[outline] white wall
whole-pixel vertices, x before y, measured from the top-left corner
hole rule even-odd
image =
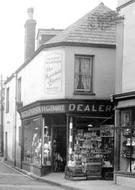
[[[111,96],[114,92],[115,84],[115,78],[114,80],[115,74],[115,49],[99,48],[93,48],[87,47],[89,48],[83,47],[67,47],[66,50],[66,69],[65,67],[66,75],[66,85],[65,83],[66,89],[66,98],[77,98],[84,99],[103,98],[110,98],[110,94]],[[96,95],[95,96],[85,95],[74,95],[74,56],[75,54],[92,55],[94,55],[94,62],[93,67],[94,65],[93,72],[93,91]]]
[[[135,10],[135,2],[134,2],[121,10],[120,14],[123,15],[124,15],[125,19],[124,20],[124,33],[123,46],[123,59],[122,76],[122,92],[126,92],[133,91],[135,90],[135,72],[134,74],[135,68],[135,52],[134,54],[135,46]],[[122,56],[122,55],[120,55],[118,56]],[[119,64],[118,62],[117,64]]]
[[[22,97],[23,105],[26,105],[38,100],[56,99],[69,98],[79,98],[83,99],[94,98],[108,98],[114,93],[114,89],[115,55],[115,49],[100,48],[80,47],[65,47],[61,48],[54,48],[46,49],[38,54],[31,62],[18,73],[18,78],[22,76]],[[74,94],[74,54],[94,55],[93,82],[93,86],[94,92],[97,96],[88,96],[84,95],[79,96]]]
[[[54,98],[64,98],[65,91],[64,90],[64,51],[58,48],[55,48],[55,50],[53,49],[49,49],[41,52],[25,67],[18,73],[18,78],[21,77],[22,79],[22,97],[23,105],[26,105],[38,100],[41,100]],[[56,90],[50,91],[52,92],[46,90],[46,63],[45,65],[46,57],[49,55],[53,57],[54,54],[54,57],[56,53],[61,53],[63,57],[62,59],[63,59],[61,64],[62,66],[62,79],[61,77],[62,82],[62,86],[60,91],[54,91]]]
[[[6,113],[6,101],[5,101],[4,120],[4,144],[5,142],[5,134],[7,131],[7,138],[8,154],[8,160],[12,161],[13,159],[14,161],[14,134],[15,118],[15,78],[13,78],[6,86],[7,89],[9,86],[9,113]],[[5,96],[6,98],[6,93]]]

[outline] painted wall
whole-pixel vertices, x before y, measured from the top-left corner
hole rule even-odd
[[[41,52],[25,67],[18,74],[18,78],[21,77],[22,79],[22,95],[23,105],[26,105],[38,100],[41,100],[53,98],[64,98],[65,91],[64,90],[64,50],[55,48],[55,51],[54,49],[46,50]]]
[[[120,13],[122,16],[123,14],[125,18],[124,21],[124,29],[123,46],[123,56],[122,77],[122,92],[126,92],[133,91],[135,90],[135,76],[134,72],[135,68],[135,55],[134,51],[135,47],[135,21],[134,23],[135,17],[135,2],[133,3],[122,9],[121,9]],[[122,56],[122,55],[119,54],[119,57]],[[118,62],[117,64],[122,64]]]
[[[121,21],[120,19],[118,23],[117,21],[117,41],[116,56],[116,61],[115,76],[115,93],[118,94],[122,93],[122,75],[123,71],[122,73],[123,65],[123,44],[124,36],[123,38],[124,34],[124,20],[122,19]]]
[[[18,74],[18,78],[21,77],[22,79],[22,95],[23,105],[26,105],[38,100],[54,99],[71,98],[91,99],[92,98],[109,98],[114,93],[114,89],[115,81],[114,83],[115,61],[115,50],[113,49],[102,48],[78,47],[64,47],[62,48],[52,48],[45,50],[41,52],[22,70]],[[74,95],[74,58],[75,54],[94,55],[93,80],[93,92],[97,95],[93,96],[79,95]]]
[[[115,58],[116,60],[115,53],[115,49],[100,48],[80,47],[67,47],[65,48],[66,52],[66,64],[65,68],[66,74],[65,88],[66,92],[66,98],[73,98],[77,99],[78,98],[82,99],[105,98],[110,98],[110,94],[111,96],[114,92],[115,84]],[[74,95],[74,58],[75,54],[88,55],[94,55],[93,74],[93,93],[95,93],[95,96],[91,95]]]
[[[7,158],[9,161],[13,161],[14,159],[14,146],[15,140],[14,142],[14,137],[15,133],[14,135],[15,119],[15,78],[14,78],[10,81],[11,82],[7,84],[6,87],[7,89],[9,86],[9,111],[10,112],[6,113],[6,109],[4,109],[4,115],[5,113],[4,122],[4,144],[6,143],[5,134],[7,131],[7,145],[8,149],[7,152],[8,150]],[[6,98],[6,93],[5,95]],[[5,151],[5,146],[4,149]],[[6,90],[4,91],[6,92]],[[6,105],[5,106],[6,108]]]

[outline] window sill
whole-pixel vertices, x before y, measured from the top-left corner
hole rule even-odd
[[[95,96],[96,94],[92,92],[84,92],[80,91],[76,91],[75,90],[74,95],[88,95]]]

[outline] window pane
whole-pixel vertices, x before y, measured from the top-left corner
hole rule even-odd
[[[29,162],[27,163],[32,163],[36,165],[41,165],[41,133],[40,118],[34,118],[36,119],[32,119],[24,122],[24,161]]]
[[[24,124],[24,161],[28,162],[29,164],[31,162],[32,156],[32,151],[31,153],[32,149],[32,143],[31,145],[32,139],[32,134],[31,121],[29,120],[30,121],[25,121]]]
[[[93,58],[89,56],[90,57],[86,56],[75,56],[75,77],[74,81],[75,85],[75,91],[89,92],[92,91],[92,64]]]
[[[52,153],[51,146],[51,128],[50,127],[46,125],[44,128],[43,138],[44,140],[43,139],[44,143],[43,160],[43,164],[47,166],[50,166],[51,164],[51,151]]]
[[[126,172],[135,172],[135,129],[133,125],[134,114],[133,114],[131,110],[126,110],[121,112],[121,125],[122,127],[121,132],[120,149],[120,170]]]
[[[35,118],[37,119],[33,119],[32,122],[32,163],[34,163],[36,165],[41,165],[41,129],[40,122],[40,118]]]

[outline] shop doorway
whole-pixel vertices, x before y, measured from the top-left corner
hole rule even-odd
[[[53,156],[52,160],[53,158],[53,171],[56,172],[64,172],[66,163],[66,125],[62,125],[58,126],[53,126],[53,145],[52,150]]]

